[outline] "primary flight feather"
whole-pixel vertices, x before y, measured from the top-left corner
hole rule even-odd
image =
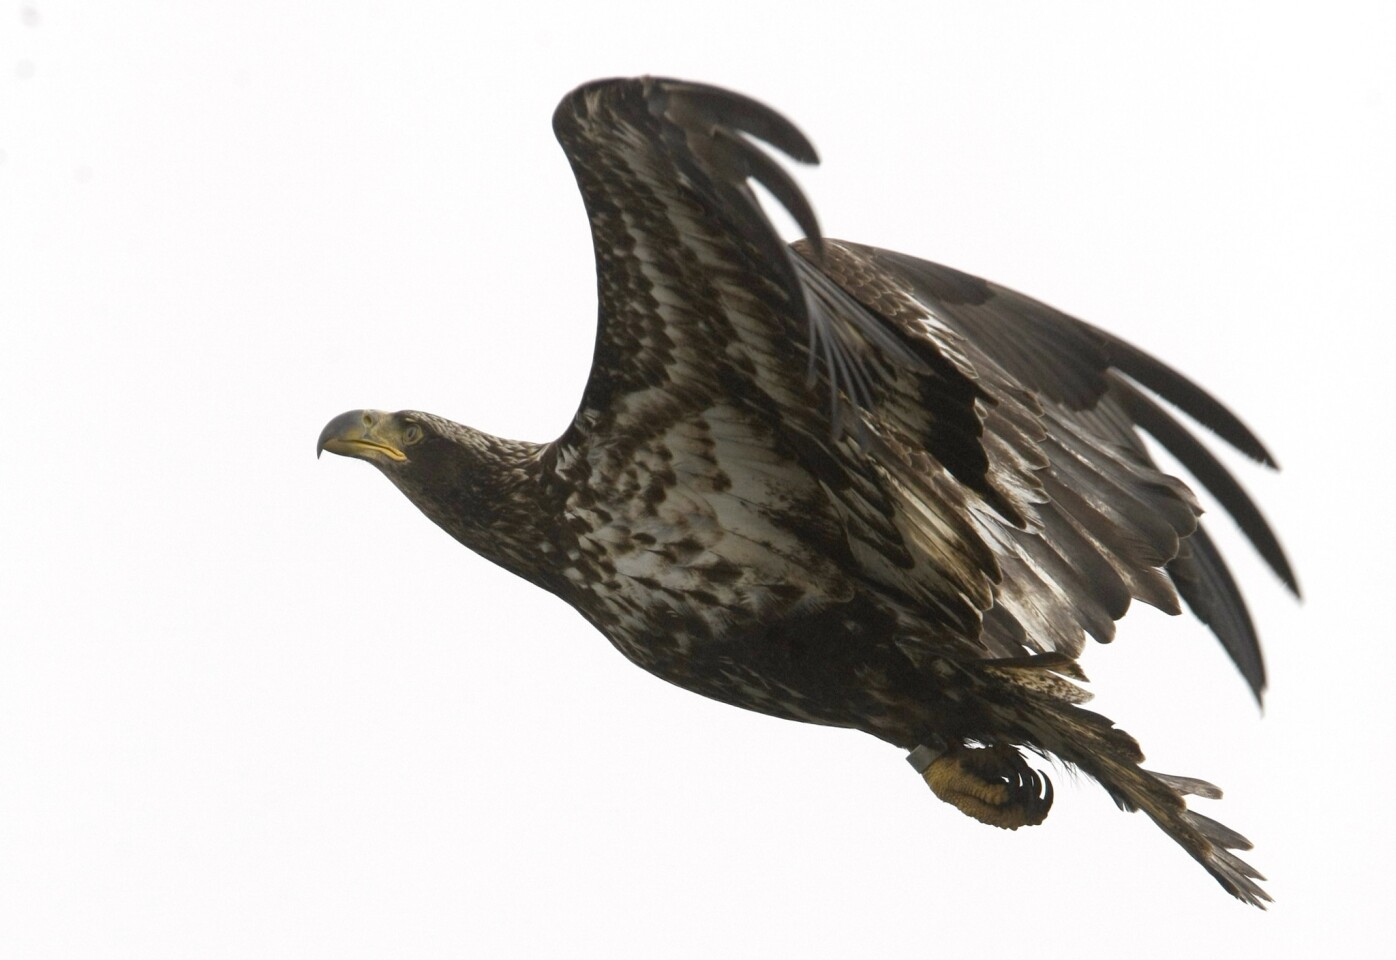
[[[1158,469],[1140,436],[1151,435],[1213,494],[1284,582],[1295,589],[1293,572],[1263,516],[1225,468],[1166,407],[1180,410],[1253,458],[1274,465],[1267,451],[1241,421],[1193,382],[1126,342],[1007,288],[902,254],[825,238],[801,189],[758,143],[813,164],[815,150],[788,120],[756,101],[715,87],[660,78],[591,82],[566,96],[554,114],[554,129],[572,166],[590,219],[597,268],[598,326],[592,370],[573,423],[551,444],[504,440],[429,413],[351,410],[326,425],[318,448],[372,462],[431,519],[469,548],[568,601],[630,660],[668,681],[727,703],[790,719],[863,730],[904,749],[937,795],[975,818],[1008,829],[1042,822],[1052,803],[1051,783],[1021,753],[1052,754],[1097,779],[1123,809],[1143,810],[1235,896],[1261,906],[1260,875],[1233,852],[1251,846],[1241,835],[1186,808],[1184,795],[1220,796],[1207,782],[1145,771],[1136,741],[1087,709],[1077,661],[1087,635],[1105,642],[1134,598],[1176,614],[1182,601],[1214,631],[1258,698],[1266,682],[1251,617],[1186,485]],[[783,244],[750,188],[756,181],[790,212],[808,238]]]

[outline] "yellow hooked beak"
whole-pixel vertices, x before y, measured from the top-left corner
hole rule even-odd
[[[375,410],[352,410],[335,417],[323,429],[317,444],[317,457],[326,450],[339,455],[379,462],[390,461],[402,462],[409,459],[403,450],[402,429],[396,415]]]

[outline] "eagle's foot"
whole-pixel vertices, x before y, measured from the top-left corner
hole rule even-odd
[[[922,769],[922,775],[936,796],[983,823],[1010,830],[1027,825],[1037,825],[1045,820],[1053,801],[1053,789],[1050,781],[1044,774],[1029,767],[1017,750],[1010,746],[999,744],[981,748],[953,745]]]

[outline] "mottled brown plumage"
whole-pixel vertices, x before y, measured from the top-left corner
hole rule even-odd
[[[1244,838],[1185,808],[1184,794],[1219,795],[1210,784],[1143,771],[1134,740],[1084,708],[1077,657],[1087,635],[1108,641],[1133,598],[1179,613],[1181,599],[1216,632],[1258,697],[1265,683],[1251,619],[1184,483],[1157,470],[1139,435],[1148,432],[1213,492],[1288,585],[1295,579],[1268,525],[1229,473],[1154,397],[1179,408],[1254,458],[1270,463],[1266,450],[1230,412],[1178,373],[1112,336],[1003,287],[907,256],[820,237],[813,212],[794,182],[754,141],[814,163],[814,149],[788,121],[756,102],[709,86],[649,78],[592,82],[562,100],[553,125],[574,170],[591,223],[597,267],[599,318],[593,369],[573,424],[549,445],[505,441],[427,413],[351,411],[327,425],[320,448],[372,461],[434,521],[471,549],[567,600],[633,662],[676,684],[725,702],[785,718],[863,730],[905,749],[937,794],[979,820],[1009,828],[1041,822],[1051,804],[1050,782],[1026,764],[1020,749],[1056,756],[1097,778],[1123,808],[1144,810],[1233,894],[1257,905],[1266,899],[1255,872],[1229,851],[1249,847]],[[753,197],[753,179],[788,208],[809,238],[786,247]]]

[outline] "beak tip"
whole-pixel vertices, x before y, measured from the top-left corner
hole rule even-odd
[[[329,442],[359,425],[363,414],[362,410],[352,410],[338,415],[325,425],[317,440],[316,451],[316,459],[320,459]]]

